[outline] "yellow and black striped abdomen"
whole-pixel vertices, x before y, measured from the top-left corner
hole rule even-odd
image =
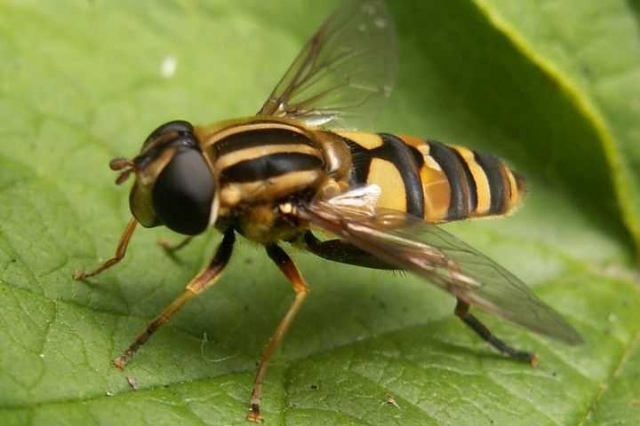
[[[337,132],[349,146],[353,159],[353,184],[378,184],[382,189],[382,195],[377,206],[406,211],[429,222],[442,222],[477,217],[508,214],[518,204],[524,192],[524,181],[500,160],[492,155],[457,146],[451,146],[410,136],[400,136],[383,133],[375,134],[356,132]]]

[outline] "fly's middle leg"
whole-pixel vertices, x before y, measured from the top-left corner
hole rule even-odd
[[[285,335],[309,292],[309,289],[294,263],[288,255],[277,245],[273,244],[266,247],[266,251],[269,256],[284,274],[291,283],[295,293],[295,297],[287,312],[277,327],[263,351],[251,394],[249,410],[247,417],[249,421],[260,423],[263,421],[260,411],[263,384],[270,359],[281,343]]]

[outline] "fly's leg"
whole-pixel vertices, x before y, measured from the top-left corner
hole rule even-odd
[[[279,346],[309,292],[309,289],[294,263],[291,259],[281,248],[274,244],[266,247],[267,254],[277,265],[291,283],[295,292],[295,297],[287,312],[277,327],[263,351],[251,395],[249,411],[247,418],[251,422],[261,423],[263,420],[261,416],[260,411],[263,384],[267,369],[270,359]]]
[[[162,238],[157,241],[158,245],[164,249],[167,253],[171,254],[183,248],[189,244],[193,240],[194,236],[188,236],[183,239],[177,243],[174,243],[168,240]]]
[[[137,351],[151,336],[157,329],[168,322],[174,314],[178,312],[187,301],[208,289],[215,283],[227,264],[231,256],[235,239],[234,231],[231,229],[226,231],[223,240],[219,246],[215,255],[208,265],[193,278],[186,287],[183,293],[168,306],[150,323],[146,327],[136,338],[132,344],[125,350],[123,354],[114,360],[114,363],[118,368],[123,369],[128,361],[134,356]]]
[[[113,257],[109,259],[96,269],[91,271],[75,271],[73,275],[73,279],[78,280],[82,280],[99,274],[120,262],[124,257],[126,253],[128,245],[138,222],[135,218],[132,218],[127,225],[121,237],[117,247],[116,252]]]
[[[478,335],[500,352],[505,354],[510,357],[519,361],[524,361],[529,363],[535,367],[539,361],[537,357],[534,353],[516,349],[506,343],[497,337],[479,320],[469,312],[470,305],[460,299],[457,299],[457,304],[455,308],[455,315],[457,316]]]
[[[322,241],[315,237],[311,231],[306,231],[300,242],[305,249],[321,257],[332,261],[370,268],[388,270],[397,270],[397,268],[387,264],[378,258],[369,253],[341,240],[337,239]]]

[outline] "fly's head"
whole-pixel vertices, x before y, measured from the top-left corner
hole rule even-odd
[[[145,227],[166,226],[176,232],[187,235],[196,235],[201,233],[216,220],[218,203],[216,178],[206,158],[201,149],[192,125],[185,121],[178,120],[163,124],[151,133],[143,144],[140,154],[131,160],[116,158],[110,162],[110,168],[121,172],[115,183],[122,184],[131,174],[135,174],[135,182],[130,194],[130,210],[138,222]]]

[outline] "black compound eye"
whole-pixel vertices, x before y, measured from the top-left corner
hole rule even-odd
[[[155,140],[167,133],[172,132],[176,132],[180,134],[193,134],[194,129],[192,124],[186,121],[182,120],[175,120],[166,123],[162,125],[157,128],[148,136],[143,145],[143,149],[150,143]]]
[[[158,176],[154,185],[152,197],[154,210],[162,222],[173,231],[188,235],[195,235],[204,231],[209,224],[210,217],[215,188],[214,178],[208,166],[201,153],[194,149],[184,149],[178,151]]]

